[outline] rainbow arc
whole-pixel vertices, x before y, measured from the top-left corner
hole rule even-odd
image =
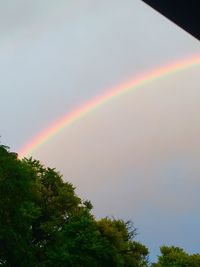
[[[144,73],[140,75],[134,79],[109,89],[104,93],[93,98],[72,110],[64,115],[53,122],[46,128],[40,132],[23,146],[21,148],[18,153],[20,158],[29,156],[38,149],[45,143],[46,143],[61,132],[64,129],[68,127],[85,116],[89,113],[100,107],[108,102],[113,100],[117,97],[121,96],[130,91],[135,90],[155,80],[163,78],[166,76],[171,75],[197,65],[200,64],[200,54],[196,55],[193,55],[188,58],[180,59],[170,63]]]

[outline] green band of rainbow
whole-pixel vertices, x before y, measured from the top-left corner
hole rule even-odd
[[[63,116],[52,123],[47,128],[43,130],[21,148],[18,153],[20,158],[25,156],[29,156],[40,147],[64,129],[83,117],[90,112],[94,111],[97,108],[119,96],[120,96],[132,90],[134,90],[148,83],[153,81],[183,70],[196,65],[200,64],[200,54],[196,55],[193,55],[188,58],[181,59],[166,65],[157,68],[143,74],[132,80],[115,87],[108,90],[104,93],[84,103],[78,107],[65,114]]]

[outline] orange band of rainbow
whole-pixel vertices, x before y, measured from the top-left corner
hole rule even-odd
[[[29,156],[40,147],[64,129],[83,117],[88,113],[92,111],[115,98],[128,92],[136,89],[148,83],[153,81],[183,70],[196,65],[200,64],[200,54],[194,55],[184,59],[178,60],[169,64],[162,66],[145,73],[134,79],[115,87],[108,90],[104,93],[84,103],[78,107],[65,114],[52,123],[47,128],[43,130],[21,148],[18,153],[20,158],[25,156]]]

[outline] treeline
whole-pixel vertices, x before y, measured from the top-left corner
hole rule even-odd
[[[158,262],[151,264],[148,261],[149,252],[147,247],[135,240],[136,230],[131,222],[108,217],[98,220],[91,214],[92,204],[88,201],[82,201],[75,193],[75,189],[71,183],[64,182],[61,174],[54,169],[45,167],[38,161],[31,158],[18,159],[17,154],[9,151],[8,147],[0,145],[0,266],[7,267],[99,267],[145,267],[149,266],[156,267],[193,267],[200,266],[200,254],[190,255],[180,248],[174,247],[161,247],[161,256],[158,257]]]

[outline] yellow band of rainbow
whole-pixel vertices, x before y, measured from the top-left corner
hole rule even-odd
[[[108,90],[102,94],[84,103],[78,107],[65,114],[52,123],[46,128],[40,132],[33,138],[23,146],[21,148],[18,153],[20,158],[29,156],[40,147],[64,129],[83,117],[88,113],[93,111],[104,104],[114,99],[119,96],[136,89],[153,81],[175,73],[194,66],[200,64],[200,53],[183,59],[180,59],[170,63],[144,73],[136,78],[125,83],[119,85]]]

